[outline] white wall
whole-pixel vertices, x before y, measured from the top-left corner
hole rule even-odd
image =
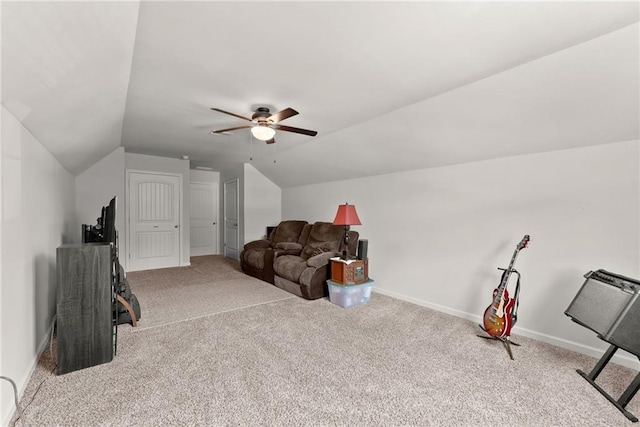
[[[125,170],[160,172],[172,174],[177,174],[182,176],[182,206],[181,217],[182,230],[181,265],[185,266],[190,264],[190,237],[189,233],[190,221],[190,216],[189,212],[190,204],[190,176],[189,161],[185,160],[154,156],[129,153],[125,153]],[[125,254],[121,252],[121,258]]]
[[[64,243],[78,242],[80,233],[75,229],[75,185],[73,176],[61,166],[58,161],[2,106],[2,202],[1,299],[0,375],[11,377],[17,384],[21,395],[37,360],[38,354],[46,347],[56,304],[56,248]],[[12,387],[8,382],[0,381],[0,403],[2,424],[6,426],[14,410]]]
[[[190,169],[190,182],[220,183],[220,173],[215,171],[210,171],[196,170]]]
[[[113,197],[117,196],[116,228],[118,235],[119,254],[120,258],[124,258],[126,252],[125,217],[125,157],[124,148],[120,147],[96,163],[76,177],[76,214],[78,222],[76,228],[78,233],[81,234],[81,224],[96,225],[96,220],[101,214],[101,208],[107,205]]]
[[[256,169],[250,164],[245,164],[244,169],[244,241],[248,242],[265,237],[267,226],[278,225],[281,218],[281,189]]]
[[[506,267],[517,244],[526,233],[531,235],[530,247],[521,252],[515,267],[522,274],[519,319],[513,333],[525,335],[599,357],[606,346],[590,331],[570,321],[564,312],[584,281],[583,274],[590,270],[601,268],[631,277],[639,277],[640,241],[640,141],[626,142],[391,174],[324,184],[283,189],[283,219],[332,220],[337,205],[346,201],[356,206],[362,225],[352,228],[369,240],[370,274],[378,291],[478,322],[491,300],[492,290],[500,281],[499,267]],[[637,360],[620,351],[617,361],[637,368]],[[476,330],[471,328],[468,336],[458,339],[473,339]]]

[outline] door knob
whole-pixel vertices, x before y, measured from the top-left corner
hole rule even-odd
[[[213,222],[212,225],[216,225],[216,222]]]
[[[175,229],[179,228],[179,225],[175,225],[174,228],[177,228]]]

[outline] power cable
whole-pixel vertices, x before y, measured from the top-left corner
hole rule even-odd
[[[3,379],[9,382],[12,386],[14,394],[14,401],[16,409],[18,412],[18,417],[14,423],[18,421],[21,417],[22,416],[22,412],[19,407],[18,394],[18,392],[16,384],[11,378],[4,376],[0,376],[0,379]]]
[[[14,395],[14,403],[18,414],[17,418],[13,422],[14,427],[18,421],[22,419],[24,425],[24,412],[34,400],[37,394],[41,388],[48,378],[48,377],[41,381],[41,382],[36,389],[29,402],[21,409],[19,406],[18,396],[18,392],[16,384],[11,378],[4,376],[0,376],[0,379],[3,379],[11,383],[13,389]],[[54,315],[52,320],[49,347],[50,354],[54,362],[54,367],[50,374],[54,373],[57,367],[57,362],[54,358],[53,351],[53,338],[56,324],[57,320],[57,315]]]

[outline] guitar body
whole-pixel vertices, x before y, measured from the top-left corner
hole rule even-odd
[[[516,299],[509,298],[508,290],[504,290],[503,296],[497,302],[496,298],[498,295],[498,288],[494,292],[494,301],[485,311],[483,317],[483,328],[489,336],[499,338],[508,337],[513,326],[512,311]]]

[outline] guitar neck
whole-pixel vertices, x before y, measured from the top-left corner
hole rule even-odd
[[[505,271],[501,282],[497,290],[496,302],[499,302],[502,298],[502,296],[506,287],[511,273],[512,273],[515,262],[519,252],[519,247],[514,252],[508,267]]]

